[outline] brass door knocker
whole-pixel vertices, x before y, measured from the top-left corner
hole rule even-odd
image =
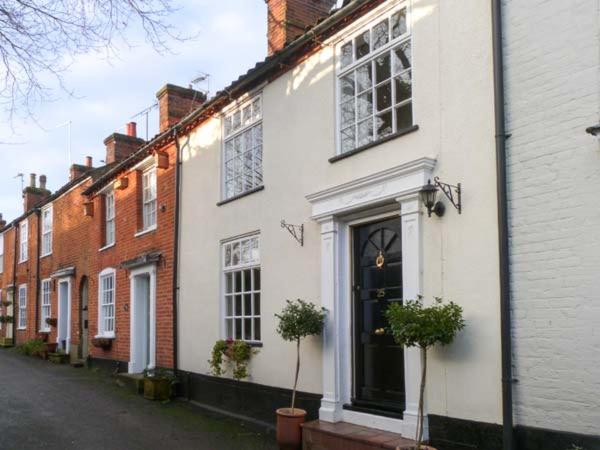
[[[383,255],[383,252],[380,250],[378,257],[376,259],[376,265],[378,268],[382,268],[385,262],[385,259]]]

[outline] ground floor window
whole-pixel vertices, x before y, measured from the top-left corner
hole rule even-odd
[[[52,280],[48,279],[42,281],[41,304],[41,317],[40,330],[49,331],[50,328],[47,321],[51,316],[51,298],[52,284]]]
[[[225,338],[230,339],[241,339],[247,341],[261,341],[260,299],[261,293],[261,279],[259,237],[256,235],[232,241],[223,244],[224,300],[224,308]]]
[[[18,329],[26,329],[27,323],[27,285],[20,285],[18,292]]]
[[[99,286],[99,309],[98,334],[104,336],[113,336],[115,329],[115,271],[112,269],[106,269],[100,273]]]

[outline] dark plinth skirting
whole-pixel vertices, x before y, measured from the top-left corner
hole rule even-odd
[[[112,360],[114,359],[94,358],[90,357],[88,360],[88,364],[90,368],[94,368],[106,373],[110,374],[117,373],[123,373],[128,371],[128,362],[124,361]]]
[[[498,424],[492,424],[433,415],[429,415],[429,428],[432,446],[439,450],[465,450],[469,449],[490,450],[502,450],[502,426]],[[528,427],[517,425],[515,429],[515,438],[518,450],[570,450],[577,446],[587,450],[600,450],[600,436],[581,435],[572,433]]]
[[[276,421],[275,409],[289,406],[291,401],[291,390],[273,387],[247,382],[239,382],[234,380],[210,376],[187,372],[179,371],[181,381],[178,394],[181,396],[205,406],[238,416],[246,417],[254,421],[274,425]],[[320,406],[321,395],[298,392],[296,407],[304,409],[308,412],[307,420],[313,420],[318,418],[318,410]]]

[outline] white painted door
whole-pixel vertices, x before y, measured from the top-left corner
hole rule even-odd
[[[150,366],[152,360],[150,352],[151,348],[150,332],[151,326],[150,289],[150,274],[141,274],[133,277],[133,322],[132,352],[131,359],[132,365],[131,372],[136,373],[141,373]]]
[[[58,312],[57,335],[58,348],[62,350],[66,353],[69,353],[70,347],[70,285],[69,281],[59,281],[58,286]]]

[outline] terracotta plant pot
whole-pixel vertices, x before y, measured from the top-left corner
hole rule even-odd
[[[301,450],[302,446],[302,433],[301,424],[305,422],[306,411],[298,408],[281,408],[276,411],[277,417],[277,428],[276,433],[278,445],[280,450]]]

